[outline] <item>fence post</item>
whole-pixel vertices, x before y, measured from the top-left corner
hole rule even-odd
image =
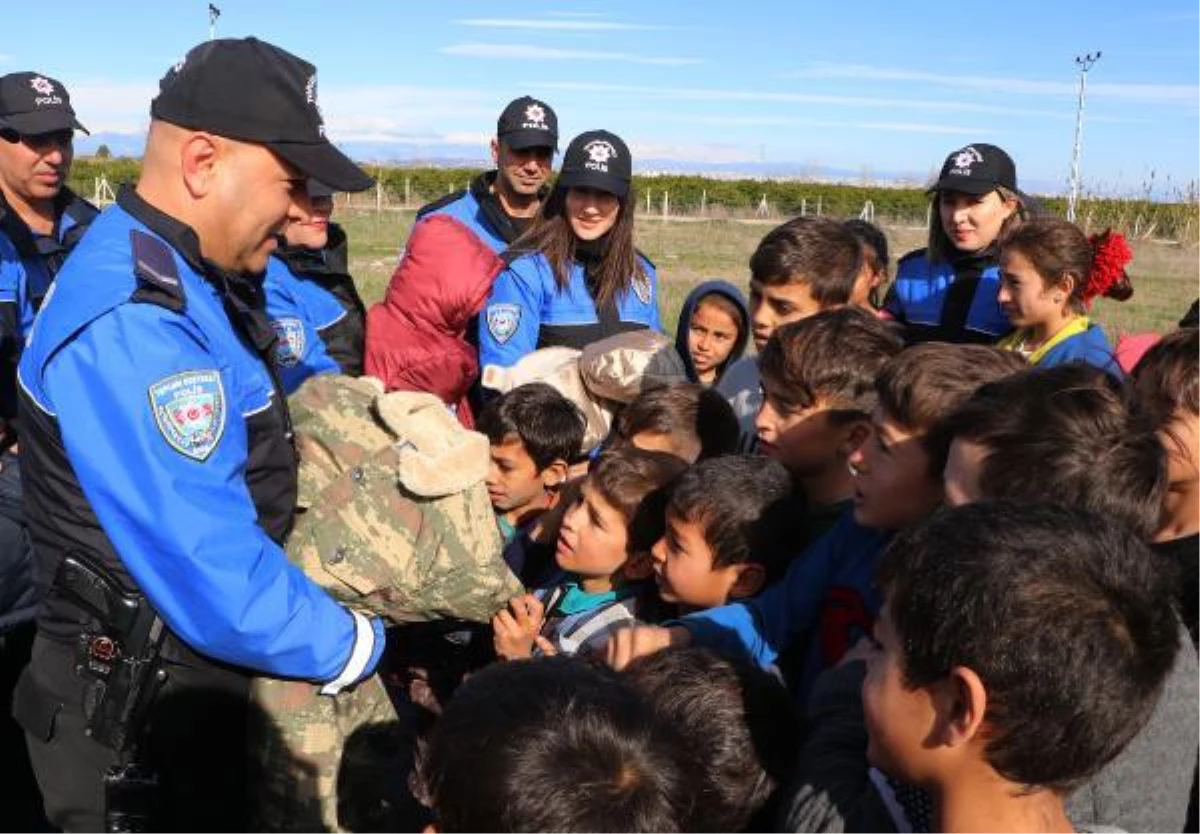
[[[405,207],[406,209],[411,207],[411,177],[405,176]]]
[[[822,196],[819,195],[818,197],[816,215],[821,218],[822,212]]]
[[[700,214],[703,218],[706,214],[706,200],[707,194],[706,189],[702,189],[702,193],[700,209]]]
[[[646,195],[646,212],[648,216],[652,210],[651,193],[651,189],[647,188]]]
[[[376,211],[378,215],[382,212],[383,200],[383,189],[382,182],[377,176],[376,183]]]
[[[662,204],[662,217],[665,222],[669,217],[669,191],[664,190]]]
[[[807,202],[806,198],[802,198],[801,213],[801,217],[805,217],[807,213]]]

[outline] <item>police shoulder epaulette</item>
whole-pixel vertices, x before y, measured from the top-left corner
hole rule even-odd
[[[429,214],[461,198],[467,193],[465,189],[461,189],[437,200],[427,204],[419,209],[415,214],[416,219],[420,219]]]
[[[927,248],[920,248],[907,253],[898,259],[897,264],[916,258],[923,257],[927,254]]]
[[[130,234],[134,263],[134,271],[139,283],[131,298],[133,302],[154,304],[180,313],[187,307],[182,284],[171,249],[165,242],[141,230],[131,229]]]
[[[643,252],[639,249],[635,249],[636,255],[642,259],[653,269],[657,270],[656,264]]]

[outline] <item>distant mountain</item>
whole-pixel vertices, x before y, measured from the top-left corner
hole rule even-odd
[[[636,172],[643,175],[664,174],[688,174],[727,179],[807,179],[823,182],[838,182],[854,185],[863,184],[863,171],[847,168],[817,167],[800,162],[745,162],[723,163],[653,158],[637,161]],[[485,151],[472,144],[365,142],[347,142],[338,145],[344,152],[364,166],[379,165],[405,165],[456,168],[487,168],[492,164]],[[102,145],[106,145],[113,156],[140,156],[144,147],[145,134],[115,133],[98,133],[91,136],[78,136],[75,145],[77,155],[91,155]],[[869,185],[881,187],[922,187],[927,172],[903,171],[870,171]],[[1022,183],[1025,190],[1040,194],[1062,194],[1062,182],[1030,180]]]

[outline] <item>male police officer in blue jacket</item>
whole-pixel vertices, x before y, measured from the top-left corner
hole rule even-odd
[[[369,187],[371,180],[328,142],[317,103],[314,67],[273,45],[252,39],[212,41],[197,47],[165,75],[153,103],[141,178],[94,225],[60,274],[39,316],[19,367],[26,512],[34,542],[37,580],[49,586],[30,665],[18,685],[13,712],[24,728],[50,820],[66,830],[101,830],[107,815],[149,812],[150,824],[163,830],[244,830],[245,729],[250,671],[319,681],[330,695],[372,671],[384,646],[381,623],[341,606],[288,563],[280,546],[291,527],[296,497],[296,459],[285,401],[267,360],[276,339],[263,310],[261,276],[280,231],[306,209],[306,179],[311,176],[347,192]]]
[[[449,215],[460,221],[486,244],[499,254],[529,227],[539,210],[547,192],[546,186],[558,140],[557,118],[554,110],[544,102],[527,95],[509,102],[497,121],[497,134],[491,141],[491,152],[496,168],[477,176],[467,188],[422,207],[417,214],[417,221],[432,215]]]

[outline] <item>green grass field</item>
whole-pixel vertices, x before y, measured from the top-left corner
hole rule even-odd
[[[664,325],[672,332],[683,300],[696,282],[713,277],[725,278],[745,288],[748,277],[748,260],[759,240],[777,221],[687,220],[664,221],[656,217],[640,217],[635,232],[638,247],[657,264]],[[1151,241],[1134,242],[1135,259],[1129,270],[1136,290],[1130,301],[1119,303],[1101,299],[1094,307],[1093,316],[1114,339],[1118,333],[1151,330],[1160,332],[1171,329],[1200,292],[1200,265],[1197,247]],[[334,216],[348,231],[351,249],[351,267],[363,297],[369,305],[381,299],[413,220],[413,211],[375,211],[343,210]],[[885,226],[893,259],[924,244],[924,229]]]

